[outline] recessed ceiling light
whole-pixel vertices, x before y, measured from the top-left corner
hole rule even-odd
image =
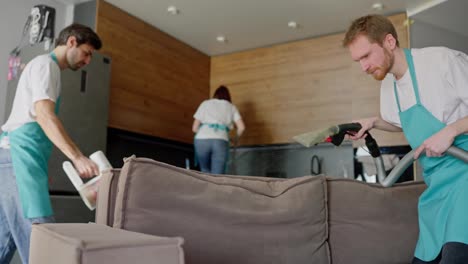
[[[174,6],[169,6],[167,10],[167,12],[173,15],[177,15],[179,12],[179,10]]]
[[[226,37],[222,35],[220,35],[216,37],[216,41],[222,43],[226,43],[227,41]]]
[[[294,29],[296,29],[300,26],[296,23],[298,22],[293,21],[289,21],[291,22],[288,22],[288,27]]]
[[[407,18],[403,23],[404,26],[408,26],[413,24],[414,22],[414,20],[409,18]]]
[[[384,5],[383,4],[378,2],[379,3],[375,3],[372,5],[372,9],[376,11],[382,11],[384,9]]]

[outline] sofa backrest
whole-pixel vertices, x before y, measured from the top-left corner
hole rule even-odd
[[[235,263],[292,263],[375,264],[398,264],[411,262],[418,235],[417,206],[418,198],[425,188],[423,182],[398,184],[390,189],[349,179],[326,178],[322,176],[308,176],[291,179],[281,179],[241,176],[213,176],[175,167],[148,159],[131,157],[125,160],[123,170],[114,170],[114,176],[101,182],[97,206],[96,222],[133,231],[162,236],[182,236],[185,240],[186,264]]]
[[[225,176],[216,176],[199,173],[175,167],[148,159],[131,157],[126,160],[119,176],[115,204],[113,227],[160,236],[182,236],[185,241],[184,248],[187,264],[250,264],[292,263],[296,264],[323,263],[330,263],[329,257],[326,196],[326,177],[304,177],[292,179],[279,179],[259,177]]]
[[[384,188],[376,184],[368,184],[358,181],[343,179],[328,179],[327,184],[328,189],[329,233],[329,242],[333,264],[351,264],[355,263],[364,264],[410,264],[413,257],[418,235],[418,221],[417,208],[418,198],[425,188],[424,182],[398,184],[390,188]]]

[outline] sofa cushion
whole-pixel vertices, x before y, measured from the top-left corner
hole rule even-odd
[[[132,157],[126,160],[120,175],[114,220],[114,227],[150,234],[166,236],[182,236],[185,241],[184,248],[187,264],[233,264],[316,263],[329,263],[329,252],[327,242],[327,231],[326,182],[324,177],[306,177],[291,179],[277,179],[260,177],[208,175],[175,167],[148,159]]]
[[[105,263],[120,264],[137,263],[141,264],[145,263],[184,264],[184,257],[182,248],[183,238],[176,238],[158,237],[109,227],[104,225],[92,224],[43,224],[39,225],[33,225],[31,237],[30,256],[30,264],[92,264]]]
[[[356,263],[363,264],[401,264],[411,263],[418,236],[417,204],[419,196],[425,189],[424,183],[414,183],[398,184],[391,188],[384,188],[375,184],[368,184],[358,181],[342,179],[329,179],[327,183],[329,200],[329,241],[333,264],[352,264]]]

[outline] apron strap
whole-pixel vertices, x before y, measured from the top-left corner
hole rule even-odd
[[[418,83],[417,81],[413,59],[410,49],[404,49],[405,55],[408,65],[412,81],[413,87],[413,88],[415,95],[417,104],[421,104],[420,100]]]
[[[410,49],[404,49],[405,57],[408,64],[408,66],[410,73],[413,88],[416,100],[416,104],[421,105],[419,93],[419,89],[414,66],[413,58]],[[399,98],[397,90],[396,80],[394,80],[394,92],[399,112],[401,112],[401,107]]]
[[[215,130],[216,131],[220,130],[225,131],[229,133],[230,130],[228,126],[222,124],[212,123],[202,123],[200,126],[200,127],[205,126],[207,126]]]
[[[398,111],[401,112],[402,112],[401,109],[399,98],[396,85],[396,81],[394,79],[394,92],[398,108]]]
[[[58,65],[59,65],[59,64],[56,54],[52,51],[50,54],[50,56],[54,62]]]

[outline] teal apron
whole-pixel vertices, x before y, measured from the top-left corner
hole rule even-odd
[[[436,258],[440,252],[443,245],[448,242],[459,242],[468,244],[468,193],[468,164],[458,159],[448,155],[440,157],[428,157],[422,154],[419,159],[423,169],[423,175],[427,188],[419,199],[418,209],[419,217],[419,237],[414,256],[424,261],[430,261]],[[417,148],[428,138],[443,129],[446,125],[433,116],[420,102],[419,91],[411,50],[404,49],[410,73],[417,103],[405,111],[401,111],[399,99],[395,81],[394,90],[402,128],[406,138],[413,149]],[[460,135],[454,139],[453,145],[468,151],[468,135]]]
[[[226,131],[228,134],[230,130],[228,126],[222,124],[210,123],[201,123],[199,129],[203,126],[207,126],[210,128],[216,130],[214,131],[222,130]],[[194,146],[194,165],[197,166],[198,164],[198,159],[196,154],[195,143]],[[194,141],[195,140],[198,133],[199,132],[197,132],[194,137]],[[229,158],[229,149],[227,150],[228,154],[227,158]],[[226,172],[227,163],[225,166],[225,170]]]
[[[19,194],[20,200],[25,218],[30,218],[45,217],[53,215],[49,194],[48,183],[48,162],[52,149],[52,144],[42,129],[37,122],[30,122],[8,133],[4,132],[4,136],[9,136],[11,156]],[[60,102],[59,97],[55,106],[55,113],[58,113]],[[55,54],[51,53],[52,59],[58,64]]]

